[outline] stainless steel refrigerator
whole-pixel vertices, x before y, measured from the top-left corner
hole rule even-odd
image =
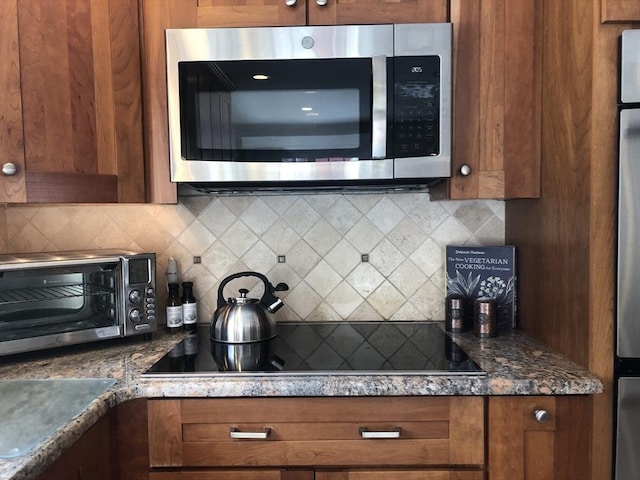
[[[615,480],[640,480],[640,30],[627,30],[622,33],[620,62],[619,161],[618,236],[616,349],[615,369],[616,386]]]

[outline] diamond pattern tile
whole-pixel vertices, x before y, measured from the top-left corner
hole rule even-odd
[[[428,193],[284,195],[220,197],[195,196],[181,198],[177,205],[76,205],[0,206],[0,252],[24,252],[100,248],[122,248],[155,251],[157,255],[157,283],[163,285],[168,257],[178,258],[181,279],[194,281],[202,321],[208,321],[214,312],[218,284],[229,274],[248,269],[266,274],[273,283],[287,282],[291,289],[281,295],[287,305],[275,315],[278,320],[433,320],[443,320],[444,275],[443,270],[444,248],[446,244],[481,245],[504,243],[504,201],[431,201]],[[164,300],[165,289],[158,288],[160,305]],[[361,262],[361,254],[369,254],[369,262]],[[202,263],[194,264],[194,256],[200,257]],[[284,256],[286,263],[278,263],[278,256]]]

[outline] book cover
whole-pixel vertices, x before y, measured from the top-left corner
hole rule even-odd
[[[516,247],[512,245],[498,246],[481,246],[475,247],[450,245],[446,247],[446,295],[455,293],[464,296],[468,301],[471,318],[472,316],[473,303],[477,298],[486,297],[493,298],[497,305],[497,325],[499,331],[507,331],[516,328],[517,299],[516,290],[517,273],[516,268]]]

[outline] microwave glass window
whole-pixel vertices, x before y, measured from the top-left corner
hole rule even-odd
[[[372,68],[370,59],[339,59],[194,62],[179,63],[182,153],[183,158],[208,161],[286,162],[371,159],[371,136]]]
[[[3,273],[0,279],[0,341],[18,340],[32,337],[63,334],[77,331],[117,325],[117,281],[118,269],[80,268],[75,271],[54,268],[49,271],[38,270],[38,273],[9,271]]]
[[[149,264],[147,259],[131,259],[128,261],[129,271],[129,285],[144,284],[149,283],[150,279],[149,268]]]

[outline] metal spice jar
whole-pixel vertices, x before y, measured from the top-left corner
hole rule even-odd
[[[497,308],[495,299],[481,297],[483,298],[477,298],[474,304],[473,330],[476,337],[484,338],[495,337],[497,334]]]
[[[445,331],[453,333],[461,333],[467,330],[466,320],[465,322],[466,313],[465,304],[466,300],[462,295],[456,294],[450,294],[445,299]]]

